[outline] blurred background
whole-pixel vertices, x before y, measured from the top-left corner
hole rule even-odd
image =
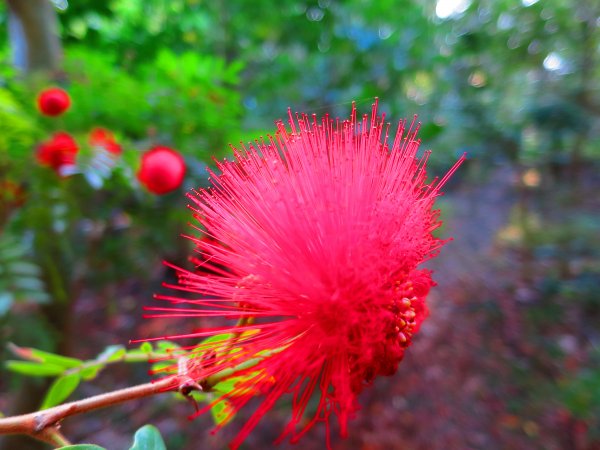
[[[192,248],[178,235],[188,232],[185,190],[207,184],[206,164],[231,154],[228,144],[251,140],[274,130],[273,122],[291,110],[347,116],[354,99],[360,112],[368,112],[375,96],[391,121],[419,114],[424,149],[433,149],[429,173],[440,175],[466,150],[469,157],[438,202],[444,218],[443,235],[455,237],[429,265],[439,285],[430,295],[431,314],[395,376],[379,380],[360,397],[363,409],[352,424],[349,439],[333,438],[334,449],[600,449],[600,6],[598,0],[350,0],[290,1],[114,0],[9,0],[0,2],[0,354],[3,360],[16,358],[6,346],[10,342],[87,360],[113,345],[127,345],[130,339],[189,331],[200,324],[142,320],[142,309],[172,276],[161,264],[162,259],[185,265]],[[166,395],[66,420],[63,431],[76,442],[93,442],[111,449],[127,448],[134,429],[147,422],[158,426],[170,449],[224,448],[245,418],[241,417],[216,436],[207,432],[214,425],[209,414],[188,422],[191,406]],[[136,178],[142,153],[156,144],[172,147],[183,155],[188,169],[182,186],[160,197],[145,190]],[[38,409],[52,378],[5,369],[0,372],[0,411],[5,414]],[[76,386],[73,399],[149,380],[147,364],[115,364]],[[69,132],[80,145],[75,172],[61,176],[35,159],[40,145],[60,130]],[[290,411],[284,403],[268,415],[242,448],[270,448]],[[36,93],[49,86],[60,86],[71,95],[72,108],[59,118],[44,117],[36,108]],[[99,163],[88,135],[97,126],[111,131],[123,150],[118,159]],[[307,449],[324,447],[324,427],[317,427],[298,444]],[[4,439],[0,445],[5,450],[35,448],[31,442]]]

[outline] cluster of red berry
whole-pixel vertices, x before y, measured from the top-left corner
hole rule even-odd
[[[159,195],[167,193],[176,189],[182,184],[186,170],[186,164],[180,153],[175,150],[165,146],[154,146],[142,155],[141,162],[137,175],[138,180],[151,192]],[[41,143],[38,147],[36,156],[39,163],[51,167],[58,175],[65,176],[76,172],[76,158],[79,148],[77,142],[68,132],[61,131],[53,134],[50,139]],[[71,107],[71,97],[62,89],[54,87],[43,90],[38,96],[37,103],[39,111],[46,116],[55,117],[64,113]],[[103,152],[111,158],[118,158],[122,152],[122,148],[110,131],[103,128],[93,128],[88,137],[88,142],[91,147],[99,152]]]

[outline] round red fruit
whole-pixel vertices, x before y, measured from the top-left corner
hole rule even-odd
[[[53,87],[54,88],[49,88],[41,92],[38,96],[37,101],[38,107],[41,113],[48,116],[58,116],[68,110],[71,104],[71,99],[67,92],[59,88]]]
[[[145,186],[147,190],[155,194],[160,195],[170,192],[178,188],[182,184],[186,170],[186,165],[184,160],[180,153],[166,146],[156,146],[146,152],[142,157],[141,166],[137,174],[139,181]]]

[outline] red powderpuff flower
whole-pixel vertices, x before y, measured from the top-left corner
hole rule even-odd
[[[55,88],[49,88],[41,92],[38,96],[37,100],[38,108],[42,114],[49,116],[58,116],[68,110],[71,104],[71,100],[67,92],[59,88],[53,87]]]
[[[279,439],[289,438],[294,443],[317,422],[325,422],[329,441],[331,415],[337,415],[341,436],[347,435],[348,421],[358,408],[357,395],[378,376],[393,374],[427,313],[425,299],[433,283],[429,271],[419,268],[420,264],[436,254],[444,242],[431,234],[441,223],[432,206],[442,187],[463,160],[463,156],[442,179],[427,183],[425,168],[429,153],[418,159],[418,125],[401,120],[393,142],[388,141],[389,127],[374,105],[370,116],[357,119],[354,106],[349,121],[303,115],[289,121],[291,132],[279,121],[275,137],[235,151],[235,161],[217,164],[222,175],[211,174],[212,189],[198,191],[190,196],[200,228],[210,239],[189,238],[195,242],[203,270],[189,271],[178,269],[180,283],[172,288],[198,294],[196,299],[161,296],[157,297],[178,306],[154,309],[152,316],[222,317],[240,321],[237,325],[215,327],[175,337],[203,337],[232,333],[229,343],[216,346],[191,363],[188,374],[198,381],[256,357],[259,363],[238,372],[235,387],[214,402],[227,400],[234,414],[258,392],[265,397],[231,444],[236,449],[261,419],[283,395],[291,399],[293,412]]]
[[[65,132],[58,132],[53,135],[51,139],[39,145],[36,156],[39,163],[50,167],[59,174],[63,174],[66,169],[75,165],[76,157],[79,149],[77,143],[71,135]]]
[[[99,147],[104,149],[108,152],[115,155],[120,155],[122,152],[122,148],[116,141],[112,132],[106,129],[98,127],[93,129],[90,133],[88,138],[89,144],[93,147]]]
[[[156,146],[145,153],[142,157],[141,166],[137,174],[139,181],[151,192],[155,194],[161,195],[177,189],[183,181],[186,171],[186,167],[184,159],[177,151],[165,146]]]

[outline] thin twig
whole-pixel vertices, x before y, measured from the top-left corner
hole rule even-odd
[[[165,392],[173,391],[178,388],[177,378],[167,377],[156,381],[103,394],[63,404],[44,410],[17,416],[8,417],[0,419],[0,434],[24,434],[46,442],[57,444],[56,436],[58,431],[55,427],[64,419],[71,416],[107,407],[135,399],[142,398]],[[48,430],[54,427],[54,431]]]
[[[61,447],[71,445],[71,443],[60,431],[60,426],[56,426],[48,427],[43,430],[40,434],[42,436],[47,436],[47,442],[55,446]]]

